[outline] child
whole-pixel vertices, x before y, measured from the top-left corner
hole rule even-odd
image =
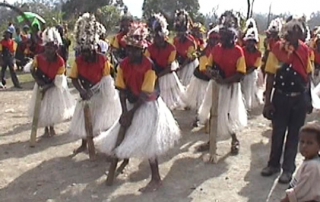
[[[310,123],[301,128],[300,133],[300,144],[299,146],[300,152],[305,158],[303,163],[298,170],[294,178],[290,184],[290,188],[286,192],[286,197],[281,202],[319,202],[320,200],[320,160],[319,156],[320,148],[320,125],[317,123]]]

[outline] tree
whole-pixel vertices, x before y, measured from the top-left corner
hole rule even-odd
[[[73,15],[78,15],[85,12],[95,13],[99,7],[100,8],[101,8],[108,5],[113,5],[119,7],[123,7],[124,5],[123,1],[121,0],[67,0],[64,4],[63,2],[62,8],[61,8],[64,13],[66,13],[65,17],[68,18],[72,16]]]
[[[172,21],[174,17],[175,11],[181,9],[185,9],[190,15],[192,19],[194,19],[201,14],[199,13],[200,5],[198,1],[199,0],[144,0],[142,9],[143,11],[143,17],[144,19],[148,19],[153,13],[157,13],[160,12],[164,15],[165,15],[168,21]]]
[[[100,21],[105,27],[108,32],[110,32],[114,31],[116,27],[119,23],[121,17],[121,13],[119,9],[116,6],[110,5],[106,6],[105,6],[100,9],[99,16],[96,17],[99,17]]]

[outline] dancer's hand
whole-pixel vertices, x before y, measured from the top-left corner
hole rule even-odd
[[[91,90],[84,90],[80,91],[80,97],[84,100],[89,100],[93,95],[93,94]]]
[[[271,120],[272,120],[275,112],[275,108],[274,108],[273,104],[269,103],[271,104],[266,104],[264,107],[263,111],[263,115],[266,119]]]
[[[121,125],[121,126],[125,127],[129,127],[131,125],[133,117],[133,112],[129,111],[127,112],[122,114],[119,121]]]

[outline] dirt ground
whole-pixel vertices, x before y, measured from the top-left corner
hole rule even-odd
[[[31,94],[33,83],[23,83],[24,89],[20,91],[9,89],[5,91],[0,91],[0,114],[1,118],[0,125],[0,202],[121,202],[246,202],[280,201],[287,186],[277,185],[277,176],[269,178],[260,177],[260,170],[265,166],[268,159],[270,145],[269,140],[271,131],[269,122],[262,117],[259,109],[250,114],[248,127],[239,136],[241,143],[241,151],[239,156],[229,156],[230,141],[219,142],[218,146],[219,162],[215,164],[208,164],[203,161],[205,154],[196,152],[195,147],[208,139],[207,135],[203,133],[191,134],[191,123],[194,118],[194,112],[188,111],[179,111],[174,113],[183,132],[183,137],[180,143],[165,156],[160,158],[160,170],[163,181],[163,187],[155,193],[141,194],[137,190],[146,185],[150,178],[149,168],[147,162],[133,159],[130,163],[124,174],[118,177],[113,187],[106,187],[105,182],[106,177],[105,173],[109,165],[105,157],[101,156],[94,162],[89,161],[87,154],[80,154],[72,157],[72,151],[79,145],[81,141],[73,141],[68,134],[69,121],[56,127],[58,135],[52,138],[39,138],[35,148],[29,148],[30,125],[31,119],[27,116],[28,104]],[[302,159],[299,155],[296,162],[300,164]],[[43,129],[39,129],[38,135],[43,134]],[[309,119],[314,119],[317,115],[312,115]]]

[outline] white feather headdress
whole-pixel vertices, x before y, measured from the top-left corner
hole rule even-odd
[[[50,28],[46,28],[43,32],[42,35],[42,39],[44,43],[44,44],[52,42],[57,45],[61,45],[63,44],[62,39],[60,34],[56,28],[57,27],[48,27]]]
[[[248,29],[244,38],[245,41],[250,40],[256,40],[254,41],[259,42],[259,36],[257,28],[253,27]]]
[[[74,30],[76,41],[76,46],[78,49],[85,48],[96,49],[99,41],[99,38],[101,35],[106,33],[106,30],[104,26],[98,22],[96,20],[95,16],[91,14],[87,13],[86,13],[79,17],[80,18],[76,21]]]
[[[254,27],[252,28],[257,28],[257,26],[256,22],[253,18],[249,18],[246,22],[246,26],[245,24],[247,30],[248,28],[249,30],[249,26]]]
[[[155,20],[153,21],[151,27],[152,25],[152,30],[166,36],[170,34],[169,33],[168,28],[167,30],[168,24],[166,18],[160,13],[156,14],[153,14],[152,18]]]
[[[283,24],[283,20],[281,18],[277,18],[271,21],[269,26],[267,30],[267,31],[276,32],[280,32],[282,29]]]
[[[214,29],[209,30],[208,35],[207,33],[207,38],[210,38],[210,36],[215,34],[216,35],[220,34],[219,33],[220,26],[218,25],[213,28]]]

